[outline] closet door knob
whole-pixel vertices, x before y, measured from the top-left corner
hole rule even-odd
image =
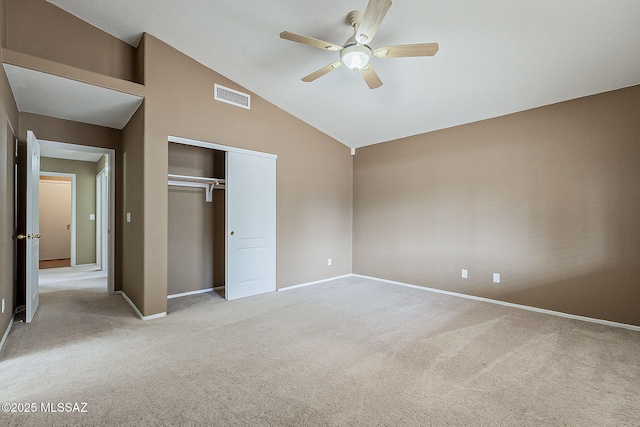
[[[231,231],[230,234],[231,235],[233,236],[234,235],[234,231]]]

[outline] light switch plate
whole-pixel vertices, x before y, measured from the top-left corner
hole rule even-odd
[[[128,212],[126,214],[126,220],[129,224],[131,221],[131,214],[132,213]]]
[[[465,279],[468,278],[468,273],[467,269],[462,269],[461,272],[461,277]]]
[[[493,273],[493,282],[496,283],[500,283],[500,273]]]
[[[96,220],[95,219],[95,214],[91,213],[93,214],[90,214],[90,218],[88,218],[92,221]]]

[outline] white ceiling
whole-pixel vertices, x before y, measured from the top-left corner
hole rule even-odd
[[[353,9],[365,10],[367,0],[294,1],[290,0],[182,0],[133,1],[129,0],[48,0],[63,9],[133,45],[137,45],[142,32],[148,32],[348,146],[357,147],[472,122],[619,88],[640,84],[640,0],[540,0],[534,1],[478,0],[437,1],[431,0],[395,0],[373,41],[372,47],[407,43],[438,42],[441,50],[434,57],[373,59],[373,64],[385,85],[371,91],[358,75],[343,67],[311,83],[300,82],[300,78],[336,60],[339,54],[279,39],[279,33],[284,30],[340,44],[351,35],[351,29],[345,22],[346,14]]]
[[[80,82],[8,64],[3,65],[19,111],[49,116],[118,129],[123,129],[142,102],[143,98],[133,95]]]

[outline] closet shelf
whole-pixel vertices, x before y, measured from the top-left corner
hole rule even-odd
[[[168,174],[168,185],[175,186],[202,188],[206,189],[206,202],[212,202],[212,194],[214,189],[225,189],[225,179],[188,176],[184,175]]]

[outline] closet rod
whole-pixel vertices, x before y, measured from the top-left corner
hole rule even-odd
[[[212,193],[214,189],[225,189],[225,180],[223,179],[200,177],[188,176],[184,175],[168,174],[168,185],[188,187],[203,188],[206,190],[206,202],[212,202]]]

